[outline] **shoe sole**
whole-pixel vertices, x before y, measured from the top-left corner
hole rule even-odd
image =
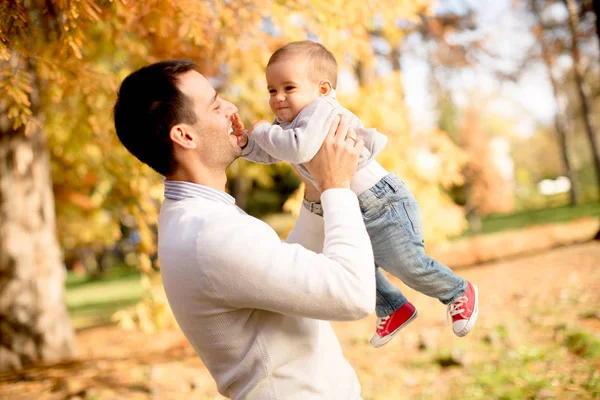
[[[475,306],[474,310],[466,325],[462,330],[458,332],[453,332],[459,337],[463,337],[465,336],[471,331],[475,324],[477,320],[478,316],[478,289],[476,285],[472,284],[475,294],[475,300],[476,298]]]
[[[370,343],[374,348],[378,348],[381,347],[391,341],[396,334],[414,320],[418,316],[418,312],[416,309],[414,313],[404,324],[401,325],[388,335],[386,337],[379,340],[375,340],[371,339]]]

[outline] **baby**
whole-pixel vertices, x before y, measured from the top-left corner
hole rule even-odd
[[[377,301],[376,309],[377,319],[376,331],[370,342],[376,348],[390,341],[398,331],[416,318],[417,310],[378,268],[381,267],[415,290],[438,299],[448,307],[448,312],[453,321],[453,331],[458,336],[464,336],[470,332],[476,322],[478,311],[478,287],[454,274],[449,268],[425,254],[421,217],[418,204],[408,187],[397,175],[388,173],[374,158],[385,148],[387,137],[372,128],[365,128],[357,116],[341,106],[336,99],[337,64],[333,55],[323,45],[310,41],[291,42],[276,51],[269,60],[266,73],[271,108],[277,117],[272,124],[262,121],[254,124],[250,130],[248,145],[243,149],[242,157],[256,162],[271,163],[283,160],[294,164],[302,175],[314,183],[303,163],[311,160],[319,150],[334,117],[340,113],[365,143],[351,187],[358,197],[365,224],[372,243],[376,265]],[[321,210],[318,203],[310,203],[305,200],[303,205],[313,212]]]

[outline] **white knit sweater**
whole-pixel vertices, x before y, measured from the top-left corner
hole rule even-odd
[[[321,198],[325,215],[324,219],[308,212],[303,207],[295,227],[286,242],[281,242],[275,232],[265,223],[248,215],[220,196],[188,198],[177,201],[165,199],[159,218],[159,256],[164,285],[170,305],[180,327],[214,378],[220,394],[235,399],[360,400],[360,385],[354,371],[344,357],[337,339],[328,320],[357,320],[371,313],[375,305],[375,287],[373,254],[355,194],[348,189],[332,189],[323,193]]]

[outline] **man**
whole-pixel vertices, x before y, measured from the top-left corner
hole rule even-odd
[[[295,227],[287,241],[282,243],[268,225],[236,208],[234,199],[225,192],[226,168],[240,155],[248,140],[239,124],[236,106],[220,97],[191,61],[171,60],[147,66],[129,75],[122,83],[115,108],[115,127],[120,140],[131,153],[166,177],[165,196],[158,222],[158,249],[164,285],[169,302],[180,327],[216,381],[220,394],[235,399],[360,399],[360,386],[355,373],[343,356],[339,343],[327,320],[357,320],[371,313],[375,304],[375,282],[373,253],[355,195],[349,188],[363,145],[345,121],[335,120],[319,153],[306,166],[323,194],[309,185],[304,196],[314,209],[320,195],[324,218],[303,207]]]

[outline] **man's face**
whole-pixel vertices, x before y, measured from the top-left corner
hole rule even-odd
[[[232,116],[238,111],[235,105],[221,98],[203,75],[195,71],[189,71],[179,77],[178,87],[192,102],[197,121],[194,127],[199,138],[198,151],[202,162],[209,167],[225,168],[241,155],[242,149],[238,144],[238,138],[232,134]]]
[[[298,115],[303,108],[319,97],[319,83],[311,81],[306,72],[306,61],[299,59],[299,57],[293,57],[289,59],[280,61],[269,66],[266,71],[267,84],[270,96],[269,104],[272,110],[279,119],[283,121],[290,122]]]

